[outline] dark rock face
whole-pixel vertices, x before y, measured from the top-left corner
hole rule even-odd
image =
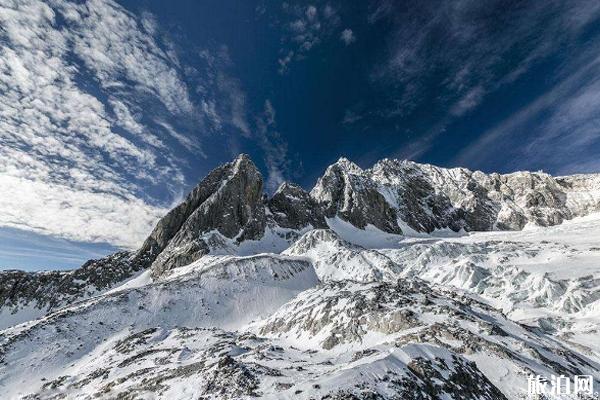
[[[29,305],[41,310],[49,311],[82,298],[101,292],[130,277],[136,272],[142,269],[143,265],[132,262],[132,254],[128,252],[119,252],[101,259],[88,261],[81,267],[72,271],[27,272],[11,270],[5,271],[0,271],[0,309],[7,309],[16,312],[21,305]]]
[[[153,231],[144,243],[138,252],[136,258],[145,262],[150,265],[159,254],[163,251],[170,241],[179,231],[192,213],[214,193],[219,187],[230,171],[229,164],[226,164],[215,169],[208,174],[199,185],[194,188],[188,195],[184,201],[174,208],[165,216],[159,221]]]
[[[310,225],[314,228],[327,228],[324,212],[320,206],[310,196],[310,194],[297,185],[285,182],[277,190],[273,196],[268,202],[268,206],[276,225],[286,228],[295,229],[301,229]]]
[[[343,158],[327,169],[323,177],[319,179],[311,194],[324,208],[327,217],[333,217],[337,215],[359,228],[364,229],[369,223],[385,232],[401,234],[402,232],[397,222],[397,214],[384,197],[377,189],[375,184],[371,181],[363,178],[363,171],[355,164]]]
[[[462,168],[445,169],[426,164],[395,160],[382,160],[369,169],[364,170],[344,158],[328,168],[311,193],[312,197],[324,206],[328,217],[338,216],[359,228],[371,224],[386,232],[400,233],[398,218],[411,228],[420,232],[431,232],[437,229],[448,228],[455,231],[520,230],[529,222],[542,226],[556,225],[568,219],[599,210],[598,196],[593,194],[600,186],[600,180],[596,175],[555,178],[545,173],[519,172],[504,175],[475,172]],[[569,193],[578,199],[573,202],[568,201]]]
[[[263,202],[263,180],[261,174],[247,155],[240,155],[236,160],[214,170],[197,186],[183,203],[161,220],[139,254],[142,256],[146,253],[155,254],[154,246],[161,251],[152,262],[153,275],[157,276],[166,270],[188,264],[208,253],[209,248],[206,242],[201,236],[212,231],[217,231],[225,237],[239,242],[261,238],[264,233],[266,217]]]
[[[457,171],[458,179],[465,181],[459,188],[444,184],[445,176],[437,176],[438,170],[426,171],[421,164],[400,162],[396,160],[385,160],[375,165],[372,172],[376,180],[383,182],[383,190],[389,191],[397,200],[398,214],[401,220],[405,221],[411,228],[421,232],[431,232],[437,229],[448,228],[457,231],[464,229],[468,231],[486,231],[494,229],[494,225],[499,208],[488,201],[487,190],[469,176],[465,169]]]
[[[504,175],[475,172],[462,168],[447,169],[408,161],[383,160],[366,170],[343,158],[328,168],[309,194],[297,185],[284,183],[268,201],[263,192],[263,177],[247,155],[240,155],[236,159],[213,170],[188,195],[184,201],[163,217],[136,254],[118,253],[100,260],[93,260],[76,270],[69,272],[28,273],[18,271],[0,272],[0,306],[15,310],[17,304],[36,304],[37,308],[50,310],[68,301],[110,288],[138,271],[151,267],[155,278],[163,272],[195,261],[228,239],[235,243],[262,239],[266,229],[279,227],[291,230],[285,240],[291,242],[297,237],[296,232],[308,227],[328,228],[326,219],[337,216],[361,229],[370,224],[388,233],[402,233],[400,221],[416,231],[427,232],[447,228],[457,231],[520,230],[529,222],[544,226],[559,224],[565,220],[600,210],[600,175],[578,175],[555,178],[543,173],[520,172]]]
[[[264,235],[267,225],[299,230],[310,225],[316,228],[322,228],[327,226],[322,210],[306,191],[296,185],[286,183],[282,185],[271,199],[267,201],[263,193],[263,178],[253,162],[245,155],[240,155],[237,159],[214,170],[189,194],[186,200],[161,220],[138,254],[138,258],[151,261],[153,277],[158,277],[168,270],[191,263],[209,252],[213,244],[218,244],[219,238],[210,232],[217,232],[227,239],[231,239],[238,243],[248,240],[260,240]]]

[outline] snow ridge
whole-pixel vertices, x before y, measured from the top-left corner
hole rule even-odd
[[[519,172],[504,175],[385,159],[366,170],[344,158],[329,167],[310,192],[286,182],[269,199],[263,192],[263,177],[247,155],[242,155],[212,171],[187,197],[161,220],[137,253],[118,253],[69,272],[26,273],[15,270],[0,273],[0,394],[9,399],[252,399],[515,399],[527,394],[527,375],[589,375],[600,386],[600,175],[551,176],[543,173]]]

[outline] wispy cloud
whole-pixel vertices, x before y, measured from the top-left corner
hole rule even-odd
[[[363,115],[352,110],[346,110],[342,119],[342,124],[346,125],[350,125],[354,123],[363,119]]]
[[[165,212],[165,208],[147,203],[142,190],[147,185],[182,186],[185,176],[164,142],[173,137],[189,151],[203,155],[200,143],[185,136],[162,118],[148,119],[142,111],[151,105],[154,116],[170,116],[198,127],[211,121],[211,107],[196,106],[191,98],[175,53],[167,46],[162,46],[156,38],[158,27],[151,15],[145,14],[139,19],[111,0],[91,0],[84,2],[22,0],[0,4],[0,167],[0,181],[6,196],[0,196],[0,226],[9,226],[84,241],[104,241],[127,247],[136,246],[150,230],[157,218]]]
[[[464,150],[456,157],[455,162],[483,167],[490,160],[494,160],[499,152],[511,160],[512,168],[536,168],[542,164],[553,169],[557,173],[592,172],[600,170],[597,153],[600,148],[600,117],[598,113],[600,106],[600,70],[600,43],[594,45],[564,66],[555,86],[481,136],[478,140]]]
[[[205,61],[207,68],[206,76],[195,90],[205,98],[201,105],[204,114],[213,130],[217,132],[228,131],[225,127],[234,128],[235,132],[246,138],[252,137],[246,93],[241,82],[231,71],[234,66],[229,49],[226,45],[220,45],[215,50],[205,49],[200,52],[201,58]]]
[[[340,16],[335,8],[330,4],[292,4],[285,1],[282,5],[282,11],[286,17],[282,25],[283,34],[282,41],[284,45],[280,50],[280,56],[278,60],[280,74],[286,73],[289,67],[292,62],[304,59],[310,51],[324,40],[332,36],[341,22]],[[341,35],[343,41],[349,40],[348,45],[355,39],[351,30],[346,29],[346,33]]]
[[[157,219],[163,215],[166,210],[148,205],[132,195],[119,196],[113,193],[99,192],[77,189],[67,186],[0,174],[0,184],[9,191],[8,195],[0,196],[0,210],[2,210],[2,225],[81,241],[113,243],[128,248],[135,248],[151,230]]]
[[[141,22],[117,4],[103,0],[89,0],[82,4],[60,1],[53,2],[57,11],[65,17],[70,34],[68,39],[72,41],[72,49],[84,62],[86,67],[93,71],[103,88],[119,89],[124,79],[132,83],[139,91],[147,93],[159,99],[172,114],[188,115],[196,110],[190,98],[186,84],[182,80],[177,67],[177,61],[169,60],[169,56],[158,44],[152,35],[156,30],[156,23],[149,14],[144,14]]]
[[[352,30],[348,28],[343,30],[340,36],[341,41],[347,46],[354,42],[356,39],[354,34]]]
[[[251,131],[247,119],[246,100],[246,96],[238,80],[220,71],[218,74],[217,83],[218,87],[221,92],[227,99],[226,105],[227,109],[225,111],[228,116],[228,121],[246,137],[251,137]]]
[[[266,187],[269,192],[274,192],[281,183],[285,181],[285,177],[290,169],[291,162],[288,156],[288,148],[287,143],[276,129],[276,112],[270,100],[268,98],[264,104],[264,109],[262,113],[257,116],[256,122],[259,145],[263,151],[267,168],[267,176]]]
[[[371,78],[377,84],[393,85],[396,89],[388,100],[389,106],[381,111],[381,115],[391,118],[406,117],[427,107],[427,114],[437,116],[438,136],[453,119],[464,116],[473,111],[492,93],[522,76],[540,61],[572,43],[599,15],[600,7],[597,2],[585,0],[574,3],[560,1],[520,3],[493,2],[484,4],[475,0],[462,0],[451,2],[412,2],[401,6],[391,1],[381,1],[373,4],[367,22],[393,24],[393,32],[386,40],[388,48],[386,56],[373,71]]]

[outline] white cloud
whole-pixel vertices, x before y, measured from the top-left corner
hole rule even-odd
[[[288,69],[289,64],[292,62],[294,55],[294,51],[290,50],[282,57],[278,59],[279,67],[278,71],[280,74],[284,74]]]
[[[290,167],[290,161],[288,158],[288,148],[287,144],[276,129],[276,112],[270,100],[268,98],[264,104],[264,110],[256,119],[258,142],[264,154],[265,162],[267,169],[267,178],[265,186],[268,192],[274,192],[281,183],[285,181],[285,176]]]
[[[183,119],[190,119],[200,126],[207,114],[215,112],[208,98],[205,107],[197,108],[191,100],[174,53],[163,51],[153,36],[158,28],[154,19],[145,13],[141,21],[112,1],[90,0],[86,2],[20,0],[0,4],[0,163],[0,182],[5,194],[0,196],[0,226],[10,226],[83,241],[105,241],[120,246],[132,247],[139,244],[165,209],[147,203],[143,196],[144,186],[166,186],[173,190],[183,184],[184,176],[165,145],[165,138],[173,137],[193,153],[202,154],[200,143],[179,133],[166,122],[149,127],[143,117],[142,99],[160,103],[167,114]],[[86,86],[79,83],[85,77]]]
[[[450,113],[455,116],[460,116],[464,114],[478,105],[483,97],[485,92],[482,86],[475,86],[468,91],[459,99],[454,103],[450,110]]]
[[[308,20],[310,21],[314,21],[317,17],[318,13],[317,8],[313,5],[309,5],[306,9],[305,14]]]
[[[336,17],[337,15],[335,10],[330,4],[326,4],[324,8],[323,9],[323,15],[326,19],[330,19]]]
[[[201,147],[199,142],[193,137],[184,135],[176,131],[174,127],[167,122],[159,119],[155,119],[155,122],[160,126],[164,128],[166,132],[184,147],[188,150],[199,154],[206,157]]]
[[[280,50],[281,55],[278,59],[279,68],[278,71],[281,75],[287,72],[291,63],[296,60],[303,60],[309,52],[327,38],[331,37],[335,30],[334,30],[340,23],[340,18],[335,9],[329,4],[322,6],[294,4],[292,5],[286,2],[281,6],[284,12],[291,20],[284,21],[282,25],[284,33],[282,40],[283,46]],[[351,42],[354,38],[352,35]]]
[[[247,121],[246,100],[246,96],[244,92],[241,88],[240,82],[236,79],[226,74],[222,71],[218,71],[217,85],[223,96],[227,99],[226,103],[228,108],[225,112],[228,114],[230,123],[239,130],[244,136],[249,137],[251,136],[251,131]]]
[[[290,28],[293,32],[297,33],[301,33],[305,31],[306,29],[307,23],[302,19],[298,19],[290,23]]]
[[[340,37],[340,39],[344,42],[346,46],[349,45],[355,41],[356,39],[352,30],[350,29],[344,29],[341,34]]]
[[[346,110],[342,119],[342,124],[346,125],[350,125],[362,119],[363,117],[362,115],[358,113],[351,110]]]
[[[197,87],[196,91],[207,98],[201,102],[200,107],[206,119],[216,131],[227,132],[232,130],[225,130],[224,127],[233,127],[238,133],[247,138],[252,136],[248,115],[246,94],[242,86],[241,81],[231,74],[231,70],[234,65],[227,45],[221,45],[214,52],[204,48],[199,55],[204,59],[208,67],[207,77],[201,86]]]
[[[120,85],[120,79],[125,78],[133,82],[139,90],[145,91],[157,97],[172,114],[189,114],[196,110],[190,98],[186,86],[180,78],[177,69],[165,62],[165,53],[148,33],[142,30],[136,19],[117,4],[103,0],[88,0],[85,4],[76,4],[64,1],[55,1],[57,9],[69,16],[69,29],[74,50],[83,60],[87,68],[91,69],[99,79],[102,86],[106,88]],[[148,28],[150,18],[144,13],[144,25]]]
[[[276,112],[270,100],[268,99],[267,99],[264,104],[264,112],[265,118],[267,125],[271,126],[275,126],[275,122]]]
[[[0,210],[2,210],[2,225],[66,238],[71,240],[114,243],[127,248],[134,248],[140,244],[140,239],[145,237],[151,230],[156,222],[167,210],[151,206],[132,196],[122,197],[107,193],[76,190],[70,187],[1,174],[0,179],[0,186],[6,189],[5,195],[0,196]]]
[[[148,128],[139,122],[140,116],[132,113],[133,105],[122,102],[124,101],[113,98],[109,98],[108,101],[111,106],[116,118],[116,123],[129,132],[133,133],[147,144],[160,149],[166,149],[166,145],[156,136],[148,133]]]
[[[512,168],[537,169],[541,164],[551,167],[559,173],[590,172],[598,172],[598,164],[596,150],[600,145],[600,118],[597,111],[600,107],[600,59],[597,55],[600,48],[600,43],[597,43],[562,68],[562,77],[556,85],[533,101],[489,130],[456,157],[455,163],[474,165],[482,165],[500,154],[512,160]]]

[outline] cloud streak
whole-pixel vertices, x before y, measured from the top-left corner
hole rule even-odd
[[[564,66],[557,84],[521,109],[488,131],[456,157],[455,162],[459,163],[484,166],[488,160],[492,160],[500,153],[512,160],[512,168],[537,168],[543,164],[558,173],[597,172],[600,167],[596,152],[600,147],[600,118],[597,113],[600,108],[600,59],[597,55],[600,50],[600,41],[583,53]]]
[[[264,104],[264,110],[256,119],[258,142],[264,154],[265,162],[267,169],[267,176],[266,187],[268,192],[273,193],[284,180],[290,168],[291,162],[288,157],[288,145],[276,128],[276,112],[270,100],[268,98]]]
[[[144,15],[141,21],[113,1],[91,0],[85,2],[21,0],[0,2],[0,156],[0,183],[7,191],[0,199],[0,226],[14,227],[76,240],[106,242],[125,247],[136,247],[166,209],[148,202],[143,187],[169,185],[176,187],[183,185],[184,176],[165,142],[172,137],[191,153],[204,154],[200,143],[187,137],[162,119],[148,120],[142,111],[150,104],[155,115],[173,116],[201,127],[209,117],[191,99],[175,54],[163,48],[153,36],[158,28],[150,15]]]
[[[387,88],[393,86],[395,90],[386,92],[388,105],[379,110],[380,115],[387,119],[404,118],[423,112],[432,119],[437,131],[431,133],[434,137],[443,133],[450,122],[474,111],[488,96],[504,86],[513,83],[541,61],[571,44],[598,18],[600,7],[596,1],[579,1],[575,7],[572,3],[560,1],[521,3],[492,2],[484,4],[475,0],[462,0],[451,2],[410,2],[401,6],[388,0],[374,3],[367,21],[372,24],[391,23],[394,28],[387,40],[387,51],[380,65],[372,71],[371,79],[374,84]]]

